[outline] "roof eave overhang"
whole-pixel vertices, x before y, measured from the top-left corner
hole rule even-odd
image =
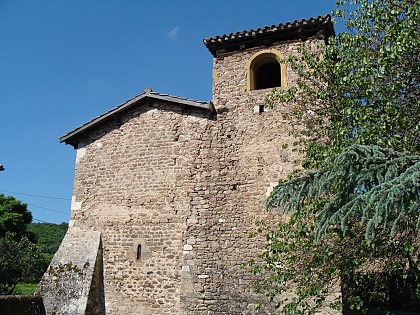
[[[201,102],[188,99],[180,98],[168,95],[152,92],[150,93],[144,93],[137,96],[109,111],[95,118],[71,131],[67,133],[59,138],[59,142],[71,145],[76,149],[78,146],[80,138],[88,131],[114,117],[131,107],[135,104],[148,100],[159,100],[171,103],[175,105],[187,106],[191,106],[197,108],[209,111],[210,113],[214,113],[214,105],[210,102]]]
[[[334,29],[329,14],[315,19],[296,21],[292,23],[280,24],[267,29],[261,29],[246,31],[213,37],[207,38],[203,40],[204,43],[214,57],[216,57],[222,54],[229,53],[246,49],[264,46],[269,47],[275,43],[292,40],[304,40],[316,36],[321,36],[326,40],[331,36],[335,35]]]

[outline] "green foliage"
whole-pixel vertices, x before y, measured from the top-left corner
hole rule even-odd
[[[18,293],[16,294],[25,295],[33,295],[37,287],[37,283],[19,283],[16,287],[15,293],[16,292]]]
[[[47,223],[35,224],[31,224],[32,216],[27,209],[26,205],[12,197],[6,197],[0,194],[0,294],[17,294],[21,293],[21,289],[18,284],[23,281],[37,283],[47,268],[54,254],[58,248],[67,230],[67,224],[63,223],[59,225]],[[37,238],[37,245],[34,244]]]
[[[321,45],[312,50],[306,46],[300,47],[300,54],[284,60],[298,75],[297,85],[285,90],[278,90],[270,96],[268,102],[273,106],[283,102],[293,109],[288,118],[305,127],[294,132],[306,157],[303,165],[308,168],[317,167],[328,157],[340,152],[343,148],[352,144],[377,145],[403,151],[420,152],[420,129],[419,78],[420,74],[419,57],[420,38],[418,26],[420,19],[419,1],[401,0],[355,0],[353,1],[338,1],[338,7],[335,13],[336,19],[344,19],[348,30],[329,40],[330,45]],[[353,12],[346,12],[349,3],[357,6]]]
[[[8,232],[15,233],[17,237],[22,237],[20,236],[26,235],[26,228],[28,224],[32,221],[32,216],[31,212],[27,210],[27,205],[22,203],[11,196],[7,196],[7,197],[0,193],[0,237],[2,237]]]
[[[312,314],[315,309],[323,304],[327,295],[334,286],[338,279],[337,268],[331,264],[329,259],[339,258],[328,251],[324,256],[326,246],[322,243],[314,243],[312,218],[308,214],[314,210],[308,207],[303,211],[295,214],[286,222],[280,223],[277,230],[273,230],[263,222],[259,223],[259,232],[265,236],[267,243],[264,252],[255,260],[247,263],[254,274],[258,275],[255,285],[257,293],[263,293],[280,309],[280,313],[289,315],[296,314]]]
[[[417,235],[397,233],[391,239],[387,233],[378,233],[373,240],[365,240],[363,233],[364,226],[356,222],[348,229],[346,237],[338,227],[317,242],[314,222],[319,207],[325,206],[322,201],[308,204],[299,211],[292,213],[288,219],[280,222],[276,230],[262,222],[259,223],[259,233],[265,236],[267,243],[262,254],[246,264],[256,276],[255,288],[258,293],[264,293],[279,309],[279,313],[292,315],[301,314],[315,314],[321,307],[329,307],[335,309],[357,310],[357,314],[363,314],[369,306],[378,309],[389,309],[397,305],[401,308],[410,309],[419,299],[418,268],[406,268],[408,255],[418,264],[419,259]],[[342,296],[334,295],[341,286]]]
[[[316,233],[318,239],[323,237],[328,233],[328,229],[340,225],[344,233],[353,221],[359,221],[366,226],[365,237],[369,239],[375,237],[375,231],[388,231],[391,237],[397,230],[412,229],[417,230],[420,226],[419,210],[420,206],[420,156],[407,153],[401,153],[390,149],[371,146],[353,145],[345,149],[339,154],[327,159],[323,168],[316,171],[310,171],[301,176],[279,184],[273,191],[266,204],[268,210],[278,209],[284,213],[292,211],[300,211],[307,203],[322,199],[327,200],[318,211]]]
[[[68,227],[67,223],[64,222],[60,224],[46,223],[32,223],[28,225],[28,231],[34,234],[36,239],[36,243],[41,250],[45,254],[54,255],[58,249],[60,244],[66,233]]]
[[[16,287],[19,282],[32,282],[37,280],[44,273],[44,260],[42,254],[39,250],[36,245],[31,242],[25,237],[18,239],[14,233],[6,233],[0,240],[0,294],[14,294]]]
[[[337,305],[343,303],[345,307],[362,312],[369,304],[384,308],[397,296],[403,295],[407,298],[406,304],[399,307],[409,307],[420,300],[420,272],[418,266],[420,262],[420,242],[418,238],[420,199],[420,156],[372,146],[352,145],[339,154],[328,159],[323,168],[280,183],[267,200],[267,208],[288,216],[279,226],[277,230],[259,230],[266,235],[268,243],[258,264],[255,260],[250,265],[255,272],[267,275],[256,282],[271,299],[293,287],[297,288],[293,300],[280,302],[285,314],[291,310],[289,314],[313,314],[318,307],[326,306],[325,300],[333,288],[339,284],[343,293],[342,299],[328,302]],[[402,292],[395,292],[390,289],[390,284],[397,281]]]
[[[267,208],[281,213],[285,216],[276,229],[261,224],[259,232],[266,237],[267,243],[262,254],[248,265],[257,276],[256,287],[259,292],[264,293],[278,306],[282,314],[315,314],[318,309],[325,306],[336,307],[362,314],[371,306],[381,309],[400,307],[408,310],[420,305],[420,273],[418,265],[420,260],[419,220],[420,204],[420,159],[419,48],[420,2],[409,0],[349,0],[337,2],[336,19],[343,19],[348,31],[329,39],[329,45],[315,46],[311,43],[302,45],[297,56],[291,56],[284,60],[297,74],[297,84],[287,89],[275,91],[266,101],[273,107],[283,103],[291,110],[286,118],[299,127],[293,131],[298,149],[304,154],[303,166],[307,171],[294,174],[289,180],[280,182],[267,201]],[[338,284],[343,295],[329,301],[331,291],[337,292]]]

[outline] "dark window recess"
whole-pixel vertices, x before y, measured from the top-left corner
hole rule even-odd
[[[257,69],[255,77],[256,81],[256,89],[263,89],[275,87],[281,87],[281,73],[280,64],[276,61],[271,61],[273,62],[264,63]]]
[[[141,245],[140,243],[137,247],[136,259],[137,261],[141,261]]]

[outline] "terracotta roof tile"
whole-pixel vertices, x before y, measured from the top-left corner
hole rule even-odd
[[[308,19],[297,20],[276,25],[267,26],[254,29],[231,33],[203,39],[204,44],[215,57],[220,53],[232,52],[235,51],[264,45],[285,40],[296,39],[304,39],[308,37],[316,35],[319,31],[323,31],[324,38],[334,35],[334,30],[332,24],[330,15],[324,15],[316,17],[312,17]]]

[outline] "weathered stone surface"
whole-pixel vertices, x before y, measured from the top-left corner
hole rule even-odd
[[[89,314],[104,314],[103,309],[103,296],[100,291],[102,280],[101,269],[102,251],[100,239],[100,232],[87,230],[83,230],[77,227],[71,227],[67,233],[59,249],[53,259],[47,271],[44,275],[36,291],[43,296],[44,303],[47,314],[61,314],[66,315]]]
[[[276,43],[269,49],[265,47],[249,49],[216,57],[213,61],[213,102],[217,112],[213,114],[198,108],[170,105],[156,100],[131,108],[119,117],[85,133],[78,147],[77,154],[70,229],[52,265],[69,261],[81,263],[86,259],[92,264],[98,257],[99,234],[92,235],[95,241],[88,253],[69,248],[74,239],[81,240],[79,233],[100,233],[103,246],[103,285],[95,284],[95,296],[100,296],[96,302],[88,303],[89,280],[99,278],[102,272],[94,272],[91,264],[76,286],[86,291],[78,292],[73,305],[67,303],[65,307],[75,307],[81,315],[86,305],[102,314],[157,314],[166,315],[254,314],[254,306],[261,298],[252,293],[251,276],[240,264],[254,257],[262,249],[263,240],[248,237],[255,229],[255,221],[263,219],[275,220],[274,215],[263,212],[265,198],[278,180],[286,177],[297,165],[298,155],[291,150],[293,139],[288,133],[293,127],[281,117],[288,107],[259,111],[270,89],[248,91],[249,61],[257,54],[271,49],[284,56],[292,55],[301,43],[297,41]],[[69,283],[61,281],[52,289],[54,277],[46,275],[42,291],[49,305],[52,298],[48,289],[57,290]],[[294,84],[296,77],[290,69],[284,68],[283,84]],[[270,314],[273,310],[268,307],[262,313]],[[101,308],[100,299],[105,300],[105,305]],[[74,280],[71,276],[64,279]]]

